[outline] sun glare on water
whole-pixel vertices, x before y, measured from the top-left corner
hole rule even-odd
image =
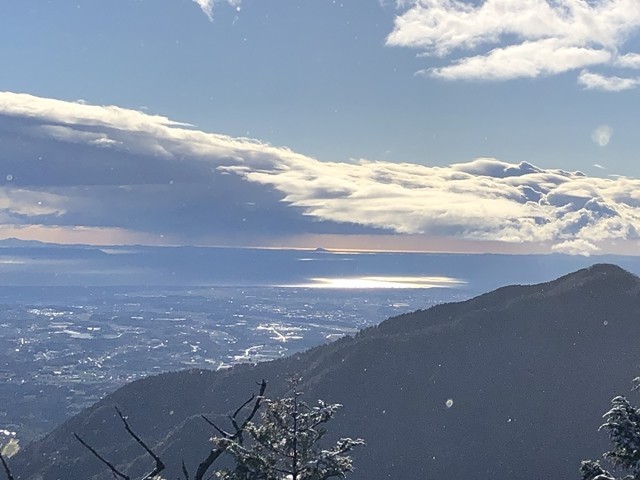
[[[412,276],[408,277],[400,276],[364,276],[360,277],[338,277],[334,278],[326,277],[321,277],[311,278],[310,283],[299,285],[296,287],[315,288],[340,289],[418,289],[455,287],[467,283],[458,279],[447,277],[419,276]]]

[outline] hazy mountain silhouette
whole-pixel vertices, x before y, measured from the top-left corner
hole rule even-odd
[[[148,469],[150,462],[124,432],[111,407],[118,404],[128,415],[132,426],[145,438],[159,443],[157,449],[170,465],[165,478],[178,478],[180,458],[191,468],[208,452],[208,439],[214,432],[197,416],[201,413],[224,414],[243,401],[261,378],[269,379],[269,396],[286,394],[286,378],[291,372],[301,374],[307,402],[319,398],[345,406],[330,428],[333,436],[363,437],[368,445],[356,452],[354,480],[375,479],[577,479],[580,458],[595,458],[606,448],[607,440],[597,429],[613,395],[628,393],[632,378],[640,372],[640,279],[613,265],[596,265],[550,282],[531,286],[509,286],[464,302],[442,305],[393,318],[356,335],[282,360],[252,366],[245,365],[223,372],[194,370],[159,375],[129,384],[59,427],[45,438],[24,449],[12,463],[21,480],[112,479],[105,469],[72,438],[72,432],[78,432],[108,457],[132,465],[134,471]]]

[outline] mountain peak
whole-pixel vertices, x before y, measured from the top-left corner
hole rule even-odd
[[[615,264],[595,264],[591,266],[563,276],[553,281],[541,285],[549,294],[560,293],[570,290],[582,288],[592,288],[598,286],[595,293],[600,292],[600,293],[633,289],[640,287],[640,279],[631,273],[616,265]]]
[[[619,275],[630,276],[635,277],[631,273],[619,266],[614,264],[598,263],[586,268],[577,271],[569,274],[562,278],[580,275],[581,274],[585,274],[591,276],[596,276]]]
[[[439,305],[423,312],[419,311],[391,318],[381,323],[376,329],[384,334],[405,334],[427,329],[432,329],[437,325],[452,325],[464,319],[477,319],[478,315],[482,315],[519,308],[528,309],[543,302],[552,305],[574,305],[576,309],[586,306],[587,301],[608,305],[613,301],[619,301],[622,296],[640,297],[640,278],[616,265],[610,264],[595,264],[589,267],[573,272],[551,281],[532,285],[513,285],[502,287],[466,301]]]

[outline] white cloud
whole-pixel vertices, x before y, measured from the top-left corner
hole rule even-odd
[[[208,17],[210,21],[213,21],[213,6],[214,0],[192,0],[196,3],[197,3],[203,12]]]
[[[613,134],[613,129],[609,126],[605,124],[599,126],[592,132],[591,139],[597,144],[602,147],[608,145],[610,141]]]
[[[114,127],[120,130],[137,131],[144,129],[177,126],[189,126],[189,124],[174,121],[162,116],[148,114],[115,106],[98,106],[38,97],[26,94],[21,94],[9,92],[0,92],[0,113],[17,117],[36,118],[52,124],[80,124],[88,126],[105,127]]]
[[[487,54],[464,58],[449,66],[433,69],[424,73],[447,79],[474,79],[481,78],[485,80],[507,80],[517,78],[556,74],[586,66],[604,63],[611,57],[610,53],[604,50],[581,47],[559,45],[557,39],[548,39],[495,49]]]
[[[0,152],[4,159],[0,178],[12,178],[0,186],[0,223],[6,228],[78,228],[90,231],[134,231],[141,235],[161,234],[184,240],[224,234],[238,242],[267,235],[336,234],[421,234],[460,239],[555,245],[555,250],[590,253],[612,241],[640,239],[640,179],[588,177],[585,173],[542,168],[528,163],[514,164],[491,158],[439,167],[416,164],[361,160],[348,163],[326,162],[257,141],[202,132],[166,118],[120,108],[93,106],[10,93],[0,93]]]
[[[615,64],[620,67],[634,69],[640,69],[640,54],[636,53],[628,53],[617,58]]]
[[[285,194],[285,200],[304,209],[307,214],[322,220],[359,223],[388,229],[399,233],[448,235],[477,240],[495,240],[507,242],[549,242],[561,244],[581,240],[571,245],[597,244],[606,239],[637,238],[640,225],[640,194],[636,193],[640,181],[626,178],[608,179],[586,177],[583,173],[541,169],[526,163],[515,165],[492,159],[480,159],[473,162],[442,167],[362,161],[356,164],[327,164],[308,159],[300,163],[275,166],[271,169],[252,170],[248,165],[228,168],[251,181],[273,186]]]
[[[558,243],[552,246],[552,251],[559,253],[563,253],[573,255],[579,255],[588,256],[599,253],[599,248],[592,243],[586,240],[579,239],[577,240],[569,240]]]
[[[615,76],[606,76],[584,70],[580,72],[578,79],[578,83],[588,89],[608,91],[613,92],[617,92],[637,88],[640,84],[640,77],[632,78],[623,78]]]
[[[193,0],[201,9],[209,19],[211,21],[213,21],[213,12],[214,4],[221,0]],[[235,7],[238,11],[240,8],[241,0],[225,0],[230,6]]]
[[[402,0],[397,3],[403,11],[396,18],[394,28],[387,38],[387,45],[419,49],[423,55],[446,59],[447,65],[425,69],[421,73],[451,80],[463,79],[502,80],[523,77],[533,78],[545,75],[552,75],[592,66],[636,68],[640,65],[640,54],[632,52],[622,55],[618,53],[629,37],[640,30],[640,3],[636,0]]]

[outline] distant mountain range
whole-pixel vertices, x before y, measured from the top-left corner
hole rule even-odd
[[[12,248],[41,247],[47,247],[52,248],[58,246],[62,246],[58,244],[47,243],[35,240],[24,240],[13,237],[0,240],[0,248],[8,247]]]
[[[580,459],[597,457],[608,445],[604,434],[596,431],[613,395],[630,393],[631,381],[640,371],[640,279],[617,266],[599,264],[546,283],[529,286],[508,286],[460,303],[445,304],[390,319],[358,334],[284,359],[252,366],[245,364],[223,372],[193,370],[163,374],[128,384],[29,446],[11,461],[19,480],[110,479],[111,475],[73,439],[72,432],[80,433],[107,457],[129,467],[132,474],[148,470],[149,460],[123,430],[113,411],[114,404],[124,410],[136,431],[153,444],[169,466],[165,478],[178,479],[181,458],[192,469],[208,452],[208,440],[214,433],[199,416],[202,412],[215,416],[231,411],[255,389],[255,381],[269,380],[268,395],[275,397],[287,394],[286,378],[295,372],[304,378],[301,387],[308,402],[319,398],[345,405],[330,427],[331,436],[363,437],[368,445],[354,454],[356,472],[350,477],[354,480],[389,479],[577,479]]]

